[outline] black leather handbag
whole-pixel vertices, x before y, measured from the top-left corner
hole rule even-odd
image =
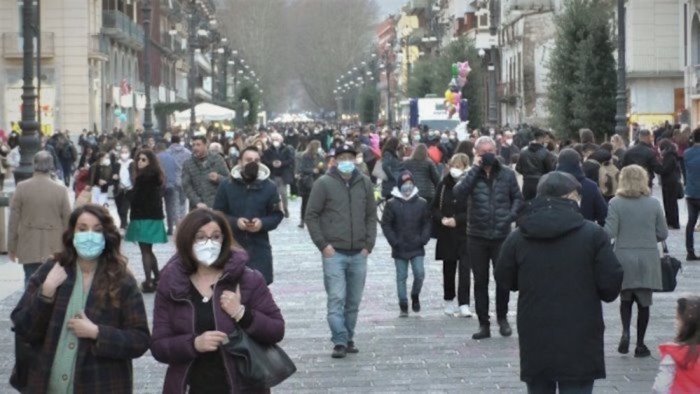
[[[240,328],[228,335],[229,342],[223,346],[225,351],[234,356],[236,367],[239,374],[247,386],[258,388],[270,388],[275,386],[282,382],[296,372],[296,366],[286,353],[278,345],[263,345],[254,340]]]
[[[655,292],[672,292],[675,290],[677,283],[677,276],[678,272],[681,268],[681,262],[677,259],[671,256],[670,256],[666,242],[662,242],[663,255],[660,259],[662,279],[662,290],[658,290]]]
[[[12,370],[9,382],[12,387],[21,392],[27,386],[29,370],[34,363],[36,351],[24,338],[16,333],[14,333],[15,341],[15,364]],[[11,331],[15,331],[14,326]]]

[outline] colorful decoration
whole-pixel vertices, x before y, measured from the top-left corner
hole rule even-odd
[[[465,62],[453,63],[451,67],[451,75],[452,77],[449,83],[448,88],[445,92],[445,102],[448,112],[448,116],[450,119],[457,113],[461,113],[460,109],[463,102],[467,101],[462,99],[462,95],[461,91],[468,81],[468,76],[471,71],[468,61]]]
[[[120,108],[116,108],[114,111],[114,115],[117,117],[121,117],[119,116],[122,115],[122,112]]]

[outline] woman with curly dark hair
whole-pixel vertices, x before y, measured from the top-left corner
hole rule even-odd
[[[132,359],[140,357],[149,347],[150,336],[142,297],[134,278],[127,268],[126,258],[120,253],[121,237],[108,211],[100,206],[88,204],[74,210],[70,217],[68,227],[63,236],[63,250],[44,263],[32,277],[24,294],[11,316],[17,338],[36,349],[36,355],[28,369],[28,375],[22,392],[51,393],[84,392],[132,392]]]
[[[125,237],[127,241],[138,243],[141,253],[145,277],[145,281],[141,284],[142,292],[147,293],[154,293],[159,277],[159,269],[157,260],[152,248],[154,244],[167,242],[167,237],[163,221],[164,215],[162,206],[164,175],[157,158],[151,150],[143,149],[136,156],[136,171],[133,189],[130,216],[130,222]]]

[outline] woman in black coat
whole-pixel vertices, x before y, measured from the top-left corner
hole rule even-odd
[[[680,229],[679,216],[678,199],[683,197],[683,190],[681,182],[681,173],[679,161],[679,157],[676,146],[670,139],[662,139],[659,143],[659,149],[661,153],[662,163],[662,170],[660,173],[663,203],[666,220],[668,227],[672,229]]]
[[[159,269],[156,257],[152,249],[152,245],[158,243],[167,243],[167,237],[163,221],[164,217],[162,206],[164,176],[156,156],[151,150],[143,149],[136,156],[137,160],[130,215],[130,220],[125,237],[127,241],[139,243],[146,280],[141,285],[143,293],[151,293],[155,291],[159,276]]]
[[[382,199],[390,199],[393,188],[397,186],[397,177],[400,170],[401,163],[397,155],[399,145],[399,141],[396,137],[392,137],[385,142],[382,151],[382,169],[386,175],[386,179],[382,180],[381,191],[382,189]]]
[[[432,204],[435,194],[436,187],[440,181],[440,176],[435,165],[428,155],[428,150],[426,144],[419,144],[416,147],[410,159],[405,161],[401,165],[401,170],[406,170],[411,172],[415,180],[415,184],[418,189],[419,195],[429,203],[427,204]]]
[[[449,174],[445,176],[438,186],[433,204],[433,224],[437,239],[435,260],[443,260],[443,285],[445,306],[444,313],[448,315],[458,314],[463,317],[471,317],[470,305],[470,266],[466,250],[467,238],[466,233],[467,211],[467,204],[458,204],[457,200],[451,191],[457,182],[462,179],[469,165],[469,157],[463,153],[453,155],[449,163]],[[457,296],[458,304],[454,305],[455,291],[455,278],[458,266],[458,285]]]
[[[308,200],[313,184],[321,175],[325,173],[325,166],[324,159],[325,153],[321,148],[320,141],[314,140],[308,143],[304,152],[300,153],[297,159],[296,172],[297,188],[301,201],[301,216],[299,228],[304,228],[304,219]]]

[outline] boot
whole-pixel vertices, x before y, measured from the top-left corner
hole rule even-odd
[[[420,307],[419,295],[415,294],[416,295],[411,295],[412,303],[412,308],[413,312],[420,312],[421,306]]]
[[[490,330],[490,325],[487,323],[480,323],[479,330],[477,333],[473,334],[472,338],[475,340],[479,340],[489,338],[491,337]]]
[[[399,317],[408,317],[408,306],[407,302],[400,302],[399,305],[400,309],[400,313]]]
[[[630,338],[629,333],[627,333],[623,332],[618,347],[618,352],[622,354],[627,354],[629,351]]]
[[[502,337],[508,337],[512,335],[512,330],[508,321],[504,318],[505,319],[501,319],[498,321],[499,327],[499,331]]]

